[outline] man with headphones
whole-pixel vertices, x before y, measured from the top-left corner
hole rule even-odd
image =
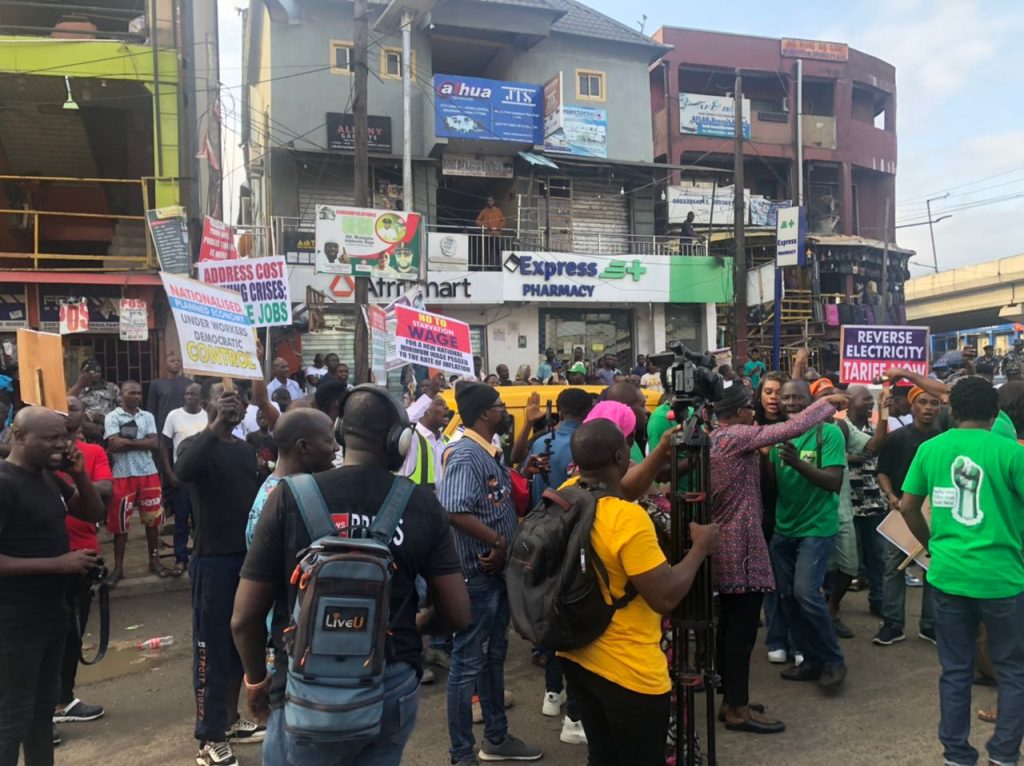
[[[416,486],[389,547],[395,564],[390,601],[392,627],[384,679],[385,693],[381,732],[377,736],[346,743],[347,764],[398,764],[415,724],[418,701],[416,692],[422,670],[422,634],[444,634],[461,629],[470,619],[469,601],[445,512],[430,490]],[[312,543],[288,484],[281,484],[267,499],[243,567],[232,619],[235,641],[244,664],[249,706],[257,720],[270,717],[263,762],[269,766],[284,765],[295,744],[285,728],[282,708],[288,660],[282,636],[294,607],[297,589],[288,582],[299,552]],[[340,429],[345,451],[343,466],[314,475],[339,535],[346,536],[356,527],[369,527],[392,485],[401,466],[414,436],[404,410],[382,387],[366,383],[353,389],[342,403]],[[275,672],[267,683],[265,617],[273,606],[272,639],[275,650]],[[425,578],[433,607],[417,614],[416,576]],[[326,745],[304,742],[301,749],[313,758],[310,748],[322,748],[322,763],[337,761],[337,743]]]

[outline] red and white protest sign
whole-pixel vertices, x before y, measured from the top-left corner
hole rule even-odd
[[[89,332],[89,308],[87,299],[83,298],[74,302],[62,302],[59,307],[59,331],[60,335],[84,332]]]
[[[119,303],[119,335],[121,340],[128,341],[148,341],[148,305],[145,300],[136,298],[122,298]]]
[[[220,261],[238,258],[234,240],[234,231],[232,227],[222,222],[208,216],[205,219],[199,257],[199,261]]]
[[[395,305],[395,354],[402,361],[442,370],[446,372],[467,375],[473,374],[473,364],[469,325],[463,322],[429,312]]]

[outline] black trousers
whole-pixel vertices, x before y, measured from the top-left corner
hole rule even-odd
[[[577,700],[588,742],[588,766],[665,766],[671,694],[647,695],[631,691],[589,671],[573,662],[561,657],[561,662],[569,687],[569,693],[574,694]]]
[[[57,703],[63,707],[75,700],[74,689],[82,646],[80,630],[84,632],[88,620],[92,598],[90,579],[80,575],[69,576],[67,596],[69,611],[69,622],[60,677],[60,688]]]
[[[66,620],[62,620],[54,633],[44,638],[26,637],[0,633],[0,766],[18,766],[19,750],[23,748],[25,766],[53,766],[52,719],[57,700],[62,655],[64,651]]]
[[[735,594],[719,594],[719,623],[716,637],[717,649],[717,660],[725,704],[731,707],[739,707],[749,704],[749,684],[750,658],[756,643],[760,613],[764,594],[759,592]]]

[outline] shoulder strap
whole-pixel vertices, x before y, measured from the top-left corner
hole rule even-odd
[[[822,459],[823,437],[823,423],[818,423],[816,427],[816,466],[820,469],[822,466]]]
[[[623,596],[617,598],[611,593],[610,578],[604,563],[596,552],[591,538],[589,542],[589,555],[595,571],[602,581],[609,596],[612,600],[611,606],[615,610],[621,609],[629,604],[638,594],[632,582],[627,579]],[[595,521],[600,499],[610,496],[605,485],[601,484],[594,487],[576,484],[578,488],[592,496],[594,503],[594,515]]]
[[[316,480],[311,474],[298,474],[284,478],[295,500],[311,540],[314,541],[322,537],[334,535],[336,530],[332,519]]]
[[[395,477],[390,489],[372,523],[369,530],[369,535],[384,545],[389,544],[395,533],[415,487],[411,481],[404,477]]]

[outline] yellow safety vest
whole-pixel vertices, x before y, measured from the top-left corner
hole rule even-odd
[[[408,477],[413,483],[434,490],[436,483],[436,462],[432,446],[422,434],[416,431],[415,435],[418,441],[418,449],[416,465],[412,473]]]

